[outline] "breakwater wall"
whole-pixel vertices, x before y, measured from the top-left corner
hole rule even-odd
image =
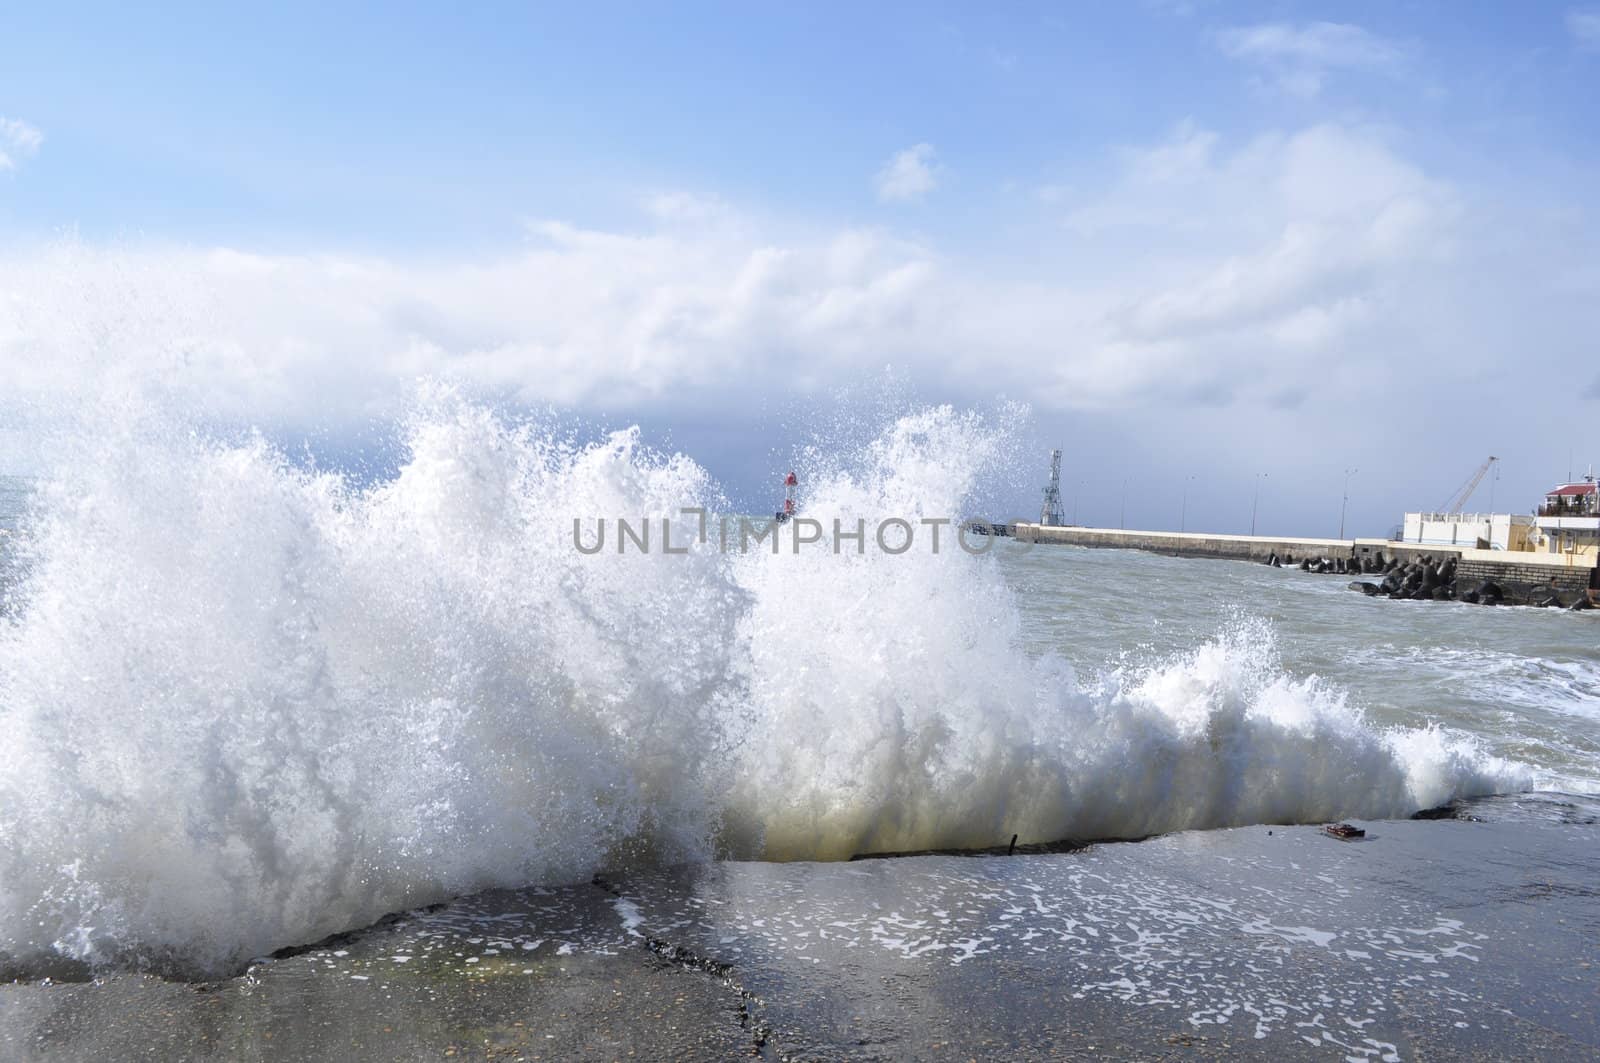
[[[1464,557],[1457,562],[1456,571],[1458,580],[1488,580],[1507,585],[1528,588],[1529,592],[1544,588],[1554,588],[1564,592],[1576,592],[1587,589],[1594,569],[1559,564],[1510,562],[1496,558],[1490,559],[1477,559]],[[1487,552],[1473,550],[1465,553],[1478,554]]]
[[[1291,567],[1324,559],[1337,564],[1329,570],[1344,575],[1433,570],[1423,581],[1427,594],[1440,597],[1438,578],[1447,575],[1449,590],[1440,593],[1452,599],[1477,600],[1485,583],[1495,586],[1494,599],[1510,604],[1556,604],[1567,606],[1580,602],[1597,582],[1594,566],[1569,555],[1481,550],[1461,547],[1403,543],[1380,539],[1339,539],[1249,536],[1050,526],[1021,522],[997,530],[1023,541],[1097,548],[1129,549],[1172,556],[1276,563]],[[1383,591],[1393,597],[1420,597],[1414,580],[1411,590]]]
[[[1304,538],[1287,538],[1123,530],[1080,527],[1057,527],[1026,523],[1010,525],[1011,534],[1021,541],[1103,548],[1131,549],[1174,556],[1267,562],[1274,555],[1285,564],[1296,564],[1304,558],[1349,557],[1353,555],[1355,540]]]

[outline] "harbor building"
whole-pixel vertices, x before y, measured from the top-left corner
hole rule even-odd
[[[1543,502],[1533,514],[1424,512],[1405,513],[1400,541],[1408,544],[1556,555],[1593,565],[1600,556],[1600,493],[1593,475],[1580,481],[1560,484],[1548,491]]]
[[[1529,549],[1529,540],[1535,533],[1533,517],[1521,515],[1465,512],[1468,501],[1500,459],[1492,454],[1433,512],[1404,513],[1399,541],[1409,544],[1488,550],[1521,551]]]
[[[1534,549],[1530,542],[1536,533],[1535,518],[1531,515],[1478,513],[1419,513],[1405,513],[1401,541],[1410,544],[1447,546],[1478,549],[1520,551]]]
[[[1595,477],[1591,474],[1581,481],[1561,484],[1547,494],[1534,519],[1537,531],[1535,548],[1543,552],[1573,555],[1600,556],[1600,498]]]

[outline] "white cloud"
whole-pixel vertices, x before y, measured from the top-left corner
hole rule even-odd
[[[1260,65],[1272,74],[1280,88],[1297,96],[1312,97],[1320,92],[1328,71],[1336,69],[1394,69],[1403,61],[1405,53],[1399,46],[1357,25],[1325,22],[1317,22],[1298,26],[1282,23],[1264,24],[1227,30],[1219,35],[1218,42],[1224,53],[1235,59]]]
[[[158,387],[207,415],[273,424],[334,423],[395,412],[419,376],[435,376],[528,405],[558,404],[608,414],[737,423],[791,389],[827,393],[889,363],[927,392],[976,404],[1001,393],[1026,397],[1055,424],[1122,420],[1137,437],[1172,436],[1174,449],[1245,447],[1262,418],[1290,418],[1271,439],[1287,460],[1308,460],[1338,444],[1411,453],[1421,440],[1456,440],[1461,422],[1486,423],[1533,451],[1572,429],[1595,371],[1586,339],[1600,324],[1600,238],[1594,221],[1508,198],[1486,201],[1412,162],[1392,134],[1333,123],[1233,142],[1189,121],[1158,142],[1119,153],[1109,174],[1072,173],[1070,228],[1050,224],[1065,208],[1020,197],[1038,243],[1008,251],[1018,269],[874,229],[772,223],[693,196],[658,197],[639,232],[531,222],[524,246],[495,255],[463,257],[268,254],[228,248],[66,245],[0,251],[0,422],[17,404],[70,402],[92,387]],[[1570,416],[1512,400],[1530,358],[1544,379],[1575,381]]]
[[[1261,60],[1291,59],[1323,66],[1383,66],[1400,59],[1400,51],[1394,45],[1359,26],[1348,24],[1317,22],[1298,27],[1282,24],[1266,24],[1226,31],[1221,38],[1224,50],[1234,57]]]
[[[1567,28],[1580,48],[1587,50],[1600,51],[1600,10],[1589,10],[1575,9],[1568,12],[1566,19]]]
[[[653,217],[664,222],[709,223],[729,213],[727,206],[719,200],[681,191],[663,191],[646,197],[643,203],[646,212]]]
[[[775,368],[792,358],[816,379],[837,379],[862,355],[891,359],[905,350],[895,335],[912,333],[933,265],[922,248],[874,231],[842,230],[779,243],[730,221],[718,227],[662,223],[643,233],[605,232],[550,221],[529,226],[533,245],[519,253],[452,262],[335,255],[271,255],[224,248],[103,248],[74,244],[0,257],[0,362],[11,396],[49,402],[82,389],[86,380],[124,372],[184,389],[198,406],[221,416],[282,421],[360,415],[398,399],[418,375],[452,378],[520,402],[620,409],[666,400],[717,401],[745,373],[771,384]]]
[[[1457,193],[1399,158],[1380,138],[1357,129],[1324,124],[1290,136],[1265,135],[1219,158],[1214,135],[1186,123],[1166,142],[1126,155],[1123,178],[1100,199],[1067,216],[1076,232],[1145,247],[1142,273],[1155,279],[1126,287],[1096,323],[1098,355],[1060,374],[1062,388],[1107,400],[1165,389],[1208,395],[1264,396],[1296,386],[1319,359],[1337,357],[1354,368],[1367,358],[1362,335],[1402,310],[1390,301],[1416,269],[1447,267],[1460,210]],[[1197,244],[1212,251],[1197,257],[1185,249]]]
[[[1201,128],[1191,119],[1184,119],[1167,141],[1154,147],[1124,154],[1132,178],[1138,182],[1150,184],[1166,184],[1191,178],[1209,169],[1218,138],[1214,132]]]
[[[937,186],[937,169],[935,148],[927,143],[920,143],[895,154],[877,174],[875,180],[878,198],[885,202],[899,202],[918,201]]]
[[[0,171],[10,171],[16,169],[21,159],[35,155],[44,137],[39,129],[25,121],[0,115]]]

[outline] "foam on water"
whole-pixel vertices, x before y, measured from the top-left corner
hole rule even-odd
[[[993,560],[920,544],[901,556],[821,550],[724,556],[710,544],[683,554],[580,554],[571,543],[573,518],[675,516],[684,505],[722,509],[715,485],[692,460],[649,453],[633,430],[578,448],[446,395],[425,402],[408,427],[408,460],[394,479],[371,487],[297,467],[260,440],[221,443],[162,416],[103,420],[64,447],[19,545],[24,576],[0,625],[0,948],[24,968],[58,956],[89,962],[166,962],[202,972],[368,922],[392,910],[490,887],[578,880],[605,866],[728,855],[831,859],[862,851],[1003,844],[1008,839],[1135,837],[1182,828],[1404,814],[1462,795],[1527,788],[1529,773],[1443,731],[1377,731],[1333,688],[1283,672],[1268,627],[1243,622],[1195,653],[1083,680],[1058,659],[1033,660],[1018,649],[1019,614]],[[997,457],[996,426],[975,415],[935,408],[901,417],[860,453],[820,457],[808,474],[804,512],[822,522],[955,516]]]

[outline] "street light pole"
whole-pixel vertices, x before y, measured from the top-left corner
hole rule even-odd
[[[1250,535],[1255,537],[1256,531],[1256,522],[1261,480],[1269,474],[1257,473],[1255,481],[1255,489],[1252,504],[1251,529]]]
[[[1077,527],[1078,521],[1078,503],[1085,481],[1080,479],[1077,483],[1073,498],[1073,511],[1072,524]]]
[[[1181,512],[1180,517],[1180,533],[1186,532],[1186,517],[1187,495],[1188,485],[1195,479],[1195,475],[1185,476],[1184,481]]]
[[[1359,472],[1358,469],[1348,468],[1344,470],[1344,486],[1341,507],[1341,514],[1338,538],[1342,540],[1344,538],[1345,522],[1348,499],[1348,486],[1349,480],[1352,474]]]
[[[1125,529],[1126,490],[1127,486],[1126,476],[1122,483],[1121,506],[1119,517],[1119,529]]]

